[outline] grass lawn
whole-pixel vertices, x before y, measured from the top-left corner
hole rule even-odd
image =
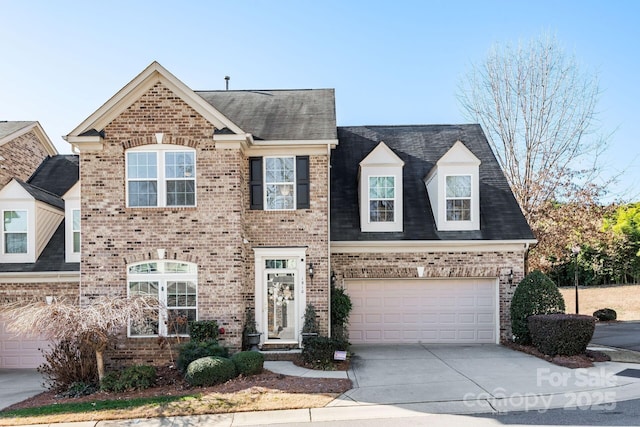
[[[592,315],[594,311],[604,308],[609,308],[614,309],[617,313],[617,320],[625,321],[640,320],[640,284],[634,285],[619,285],[592,287],[579,287],[578,291],[580,314]],[[564,287],[559,289],[564,297],[567,313],[575,313],[575,287]]]
[[[258,388],[253,388],[248,390],[232,393],[216,393],[196,394],[178,397],[176,396],[141,399],[73,403],[9,411],[0,413],[0,426],[9,426],[87,421],[145,418],[213,414],[236,412],[324,407],[339,395],[334,393],[318,394],[280,392]]]

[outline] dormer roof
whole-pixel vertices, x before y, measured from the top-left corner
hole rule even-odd
[[[338,128],[339,144],[331,155],[331,241],[420,240],[534,240],[533,235],[479,125],[465,125],[362,126]],[[404,188],[404,224],[403,232],[361,233],[358,194],[358,165],[381,141],[404,162],[403,174]],[[439,160],[447,161],[463,155],[465,150],[479,160],[480,230],[464,231],[437,231],[430,203],[423,180],[436,166]]]

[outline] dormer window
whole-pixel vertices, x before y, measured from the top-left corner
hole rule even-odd
[[[424,180],[433,214],[438,231],[471,231],[480,229],[479,176],[480,161],[462,142],[457,141],[452,146],[437,162],[435,167],[428,173]]]
[[[360,182],[359,186],[360,204],[360,215],[361,231],[366,232],[399,232],[403,230],[403,169],[404,163],[384,142],[380,142],[360,163]]]
[[[28,254],[28,231],[27,210],[5,210],[3,213],[3,252],[6,254]]]
[[[369,176],[369,220],[372,222],[394,222],[395,190],[395,176]]]
[[[472,194],[471,179],[471,175],[455,175],[451,176],[446,176],[446,217],[447,221],[471,221],[471,200]]]

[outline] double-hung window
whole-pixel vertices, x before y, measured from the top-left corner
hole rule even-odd
[[[310,175],[309,156],[271,156],[269,157],[251,157],[249,161],[250,181],[250,210],[285,210],[306,209],[310,208]]]
[[[28,254],[28,231],[27,210],[5,210],[3,213],[3,252],[6,254]]]
[[[395,194],[395,176],[369,176],[369,222],[394,222]]]
[[[471,200],[472,196],[471,175],[450,175],[446,177],[446,221],[471,221]]]
[[[126,156],[127,186],[127,206],[134,207],[195,206],[197,197],[195,193],[196,183],[195,150],[189,150],[182,147],[165,145],[153,150],[132,149],[128,151]]]
[[[265,206],[266,210],[290,210],[295,209],[295,193],[294,189],[295,183],[295,157],[266,157],[264,162],[265,172],[265,183],[266,187],[265,198]]]
[[[157,312],[149,312],[145,322],[141,324],[129,324],[129,336],[135,337],[188,335],[187,322],[197,320],[197,268],[196,264],[174,261],[152,261],[133,264],[128,267],[127,275],[129,296],[143,296],[158,299],[162,308]]]

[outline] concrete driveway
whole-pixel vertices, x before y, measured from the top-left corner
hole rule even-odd
[[[588,400],[594,403],[605,403],[610,400],[640,397],[640,378],[614,375],[624,370],[638,365],[609,362],[602,363],[591,369],[573,370],[555,365],[538,358],[497,345],[442,345],[410,344],[406,345],[355,345],[351,347],[354,354],[349,375],[355,387],[333,402],[331,406],[380,405],[391,405],[438,413],[469,413],[545,409],[570,405],[580,395],[582,404]]]
[[[3,409],[13,404],[24,400],[46,390],[42,387],[43,379],[41,375],[34,369],[0,369],[0,409]]]
[[[597,323],[591,343],[594,344],[625,349],[640,352],[640,322],[632,322],[607,322]]]

